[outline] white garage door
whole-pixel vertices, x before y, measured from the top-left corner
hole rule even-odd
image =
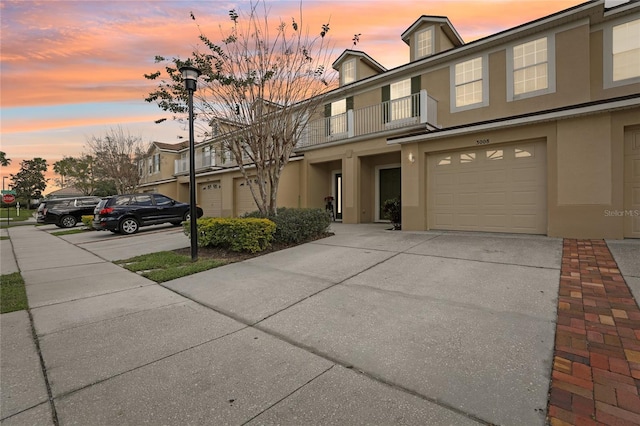
[[[640,128],[632,131],[627,132],[625,136],[625,177],[624,182],[625,188],[624,192],[625,208],[625,221],[624,236],[628,238],[640,238]]]
[[[205,217],[222,217],[222,188],[219,180],[214,182],[203,183],[199,185],[200,196],[198,200],[198,203],[203,210]]]
[[[248,183],[243,178],[239,178],[234,181],[235,190],[234,195],[235,211],[234,209],[235,216],[240,216],[247,212],[251,212],[257,210],[257,206],[253,197]]]
[[[516,144],[488,146],[459,151],[433,154],[429,156],[428,167],[428,199],[427,212],[430,229],[457,230],[541,234],[547,234],[546,181],[546,146],[543,141]]]

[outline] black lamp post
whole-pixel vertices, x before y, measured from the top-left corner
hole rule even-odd
[[[196,261],[198,256],[197,249],[197,222],[195,168],[195,153],[194,130],[193,105],[193,94],[197,87],[197,80],[201,73],[198,69],[191,66],[182,66],[179,69],[185,82],[185,87],[188,93],[189,127],[189,144],[190,148],[189,165],[190,208],[190,224],[191,246],[191,257],[192,261]]]

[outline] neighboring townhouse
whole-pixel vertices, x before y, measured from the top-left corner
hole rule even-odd
[[[293,158],[281,180],[278,203],[284,206],[324,207],[326,196],[333,196],[336,218],[346,223],[365,223],[383,220],[381,205],[388,198],[401,197],[403,230],[454,230],[525,233],[564,237],[605,238],[640,238],[640,3],[630,2],[606,10],[604,1],[592,1],[470,43],[465,44],[447,17],[422,15],[400,36],[408,46],[408,63],[389,71],[364,52],[347,50],[332,64],[340,75],[340,87],[327,95],[325,105],[311,120]],[[214,142],[197,144],[196,155],[212,159],[207,168],[197,168],[198,201],[207,215],[230,216],[254,209],[247,186],[232,162],[221,164],[225,155]],[[174,170],[177,198],[188,199],[188,168]],[[188,148],[178,153],[186,159]]]

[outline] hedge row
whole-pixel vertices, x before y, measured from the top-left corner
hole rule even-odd
[[[198,245],[203,247],[209,246],[226,248],[236,252],[240,252],[244,251],[254,253],[261,251],[270,246],[277,225],[268,219],[253,218],[249,219],[235,218],[202,218],[197,220],[198,241]],[[183,222],[183,229],[186,235],[190,237],[190,222]]]
[[[275,223],[276,227],[274,238],[274,242],[286,244],[296,244],[318,238],[327,232],[331,222],[331,218],[329,212],[323,209],[301,208],[288,208],[282,207],[277,210],[277,215],[266,217]],[[261,217],[260,212],[256,211],[244,215],[244,217],[250,218],[257,218]]]

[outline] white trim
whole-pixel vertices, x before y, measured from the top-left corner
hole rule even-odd
[[[338,211],[338,196],[335,191],[336,187],[336,178],[337,174],[342,174],[342,183],[344,183],[344,176],[341,169],[331,170],[331,194],[334,199],[334,203],[335,215],[334,220],[337,222],[342,222],[342,218],[338,219],[337,217]],[[344,217],[344,205],[343,201],[344,197],[344,188],[341,189],[342,193],[341,201],[342,207],[342,214]]]
[[[425,58],[433,55],[435,51],[435,34],[434,27],[433,25],[416,32],[413,37],[414,43],[415,43],[414,50],[414,56],[415,60]],[[430,51],[423,55],[419,54],[419,49],[418,36],[422,34],[427,34],[425,33],[430,33],[430,39],[431,47]]]
[[[628,15],[607,22],[603,27],[603,88],[606,89],[622,86],[640,83],[640,76],[617,81],[613,81],[613,27],[632,21],[640,20],[639,16]]]
[[[443,138],[447,137],[497,129],[504,129],[523,125],[534,124],[541,122],[554,121],[571,117],[589,114],[593,114],[605,111],[609,112],[615,109],[622,108],[636,107],[640,106],[640,98],[634,98],[614,102],[601,104],[593,106],[577,108],[565,111],[547,113],[530,117],[518,118],[496,122],[476,125],[450,130],[445,130],[401,138],[391,141],[387,141],[388,145],[412,143]]]
[[[395,164],[380,165],[374,167],[375,181],[375,199],[374,212],[375,210],[374,222],[378,222],[389,223],[388,220],[381,219],[379,214],[380,200],[380,193],[379,189],[380,183],[380,170],[390,169],[401,168],[401,163],[393,163]]]
[[[450,71],[450,112],[454,113],[487,106],[489,105],[489,63],[488,54],[478,55],[478,56],[452,63],[449,67]],[[456,104],[456,74],[455,67],[460,64],[477,59],[477,58],[481,58],[482,62],[482,101],[477,103],[467,105],[459,107]]]
[[[553,33],[539,34],[532,37],[519,40],[515,43],[506,46],[506,78],[507,102],[515,101],[556,92],[556,69],[555,46],[555,32]],[[546,37],[547,43],[547,88],[515,95],[514,92],[514,79],[513,52],[515,47],[534,41],[538,40]]]

